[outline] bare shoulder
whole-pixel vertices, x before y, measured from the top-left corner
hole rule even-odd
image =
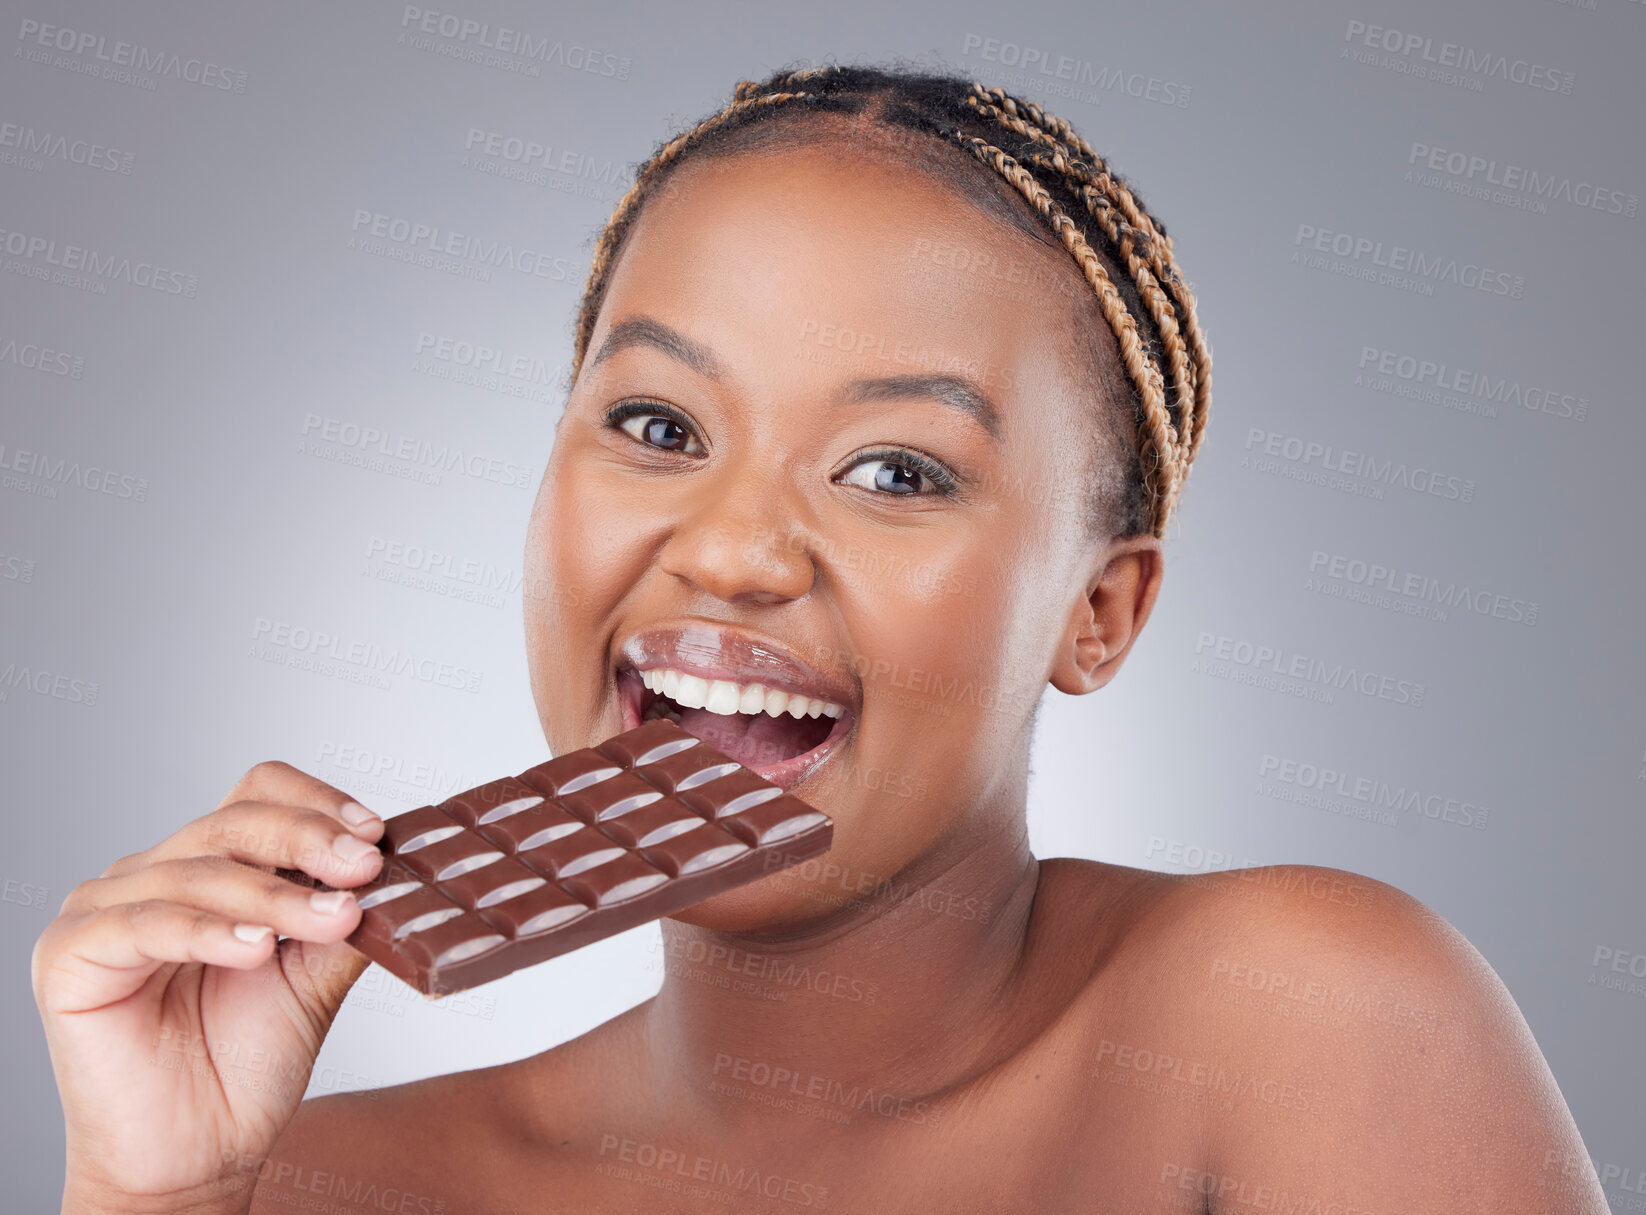
[[[1204,1165],[1181,1183],[1228,1196],[1211,1209],[1237,1210],[1257,1194],[1284,1194],[1308,1207],[1426,1212],[1563,1210],[1601,1215],[1608,1209],[1567,1106],[1514,999],[1481,954],[1442,916],[1395,886],[1349,871],[1315,866],[1279,865],[1187,876],[1158,874],[1132,880],[1134,916],[1116,982],[1095,985],[1102,1013],[1132,1027],[1106,1041],[1110,1064],[1203,1097],[1211,1113]],[[1143,993],[1155,1027],[1146,1033],[1113,992]]]
[[[508,1145],[494,1141],[511,1124],[498,1107],[515,1087],[517,1063],[377,1089],[305,1100],[265,1160],[244,1162],[243,1170],[255,1185],[252,1213],[282,1211],[314,1201],[323,1209],[385,1209],[428,1215],[488,1209],[484,1197],[474,1191],[485,1179],[469,1175],[464,1158],[480,1150],[504,1154]]]
[[[614,1087],[603,1083],[596,1089],[583,1083],[589,1076],[612,1077],[609,1065],[590,1065],[591,1056],[611,1054],[613,1064],[625,1057],[620,1044],[637,1010],[633,1009],[579,1037],[524,1060],[371,1090],[318,1097],[305,1101],[264,1160],[242,1162],[241,1170],[255,1187],[252,1215],[283,1211],[312,1202],[317,1210],[391,1210],[411,1215],[449,1215],[516,1209],[521,1188],[554,1167],[559,1147],[581,1149],[560,1134],[582,1138],[582,1132],[556,1122],[571,1110],[587,1112],[612,1099]]]

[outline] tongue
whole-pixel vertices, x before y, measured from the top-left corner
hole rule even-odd
[[[679,709],[679,725],[686,731],[744,766],[766,765],[800,755],[821,743],[833,725],[833,720],[825,717],[796,719],[788,716],[776,717],[766,714],[716,714],[700,708]]]

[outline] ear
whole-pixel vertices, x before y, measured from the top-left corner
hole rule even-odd
[[[1071,607],[1064,633],[1056,651],[1048,681],[1061,692],[1081,696],[1106,685],[1115,674],[1152,611],[1163,577],[1163,554],[1159,540],[1149,534],[1117,538],[1096,555],[1082,595]]]

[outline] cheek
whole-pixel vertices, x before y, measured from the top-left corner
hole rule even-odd
[[[624,484],[589,461],[571,457],[550,466],[535,509],[532,528],[533,559],[540,562],[556,602],[586,609],[611,603],[614,590],[632,581],[637,554],[642,550],[647,529],[645,503],[635,495],[632,483]]]
[[[880,842],[863,846],[907,850],[947,828],[956,806],[985,802],[1020,778],[1028,722],[1045,688],[1048,663],[1047,602],[1053,555],[1035,538],[1046,529],[1006,503],[992,519],[944,544],[922,544],[915,560],[933,573],[911,586],[908,579],[881,578],[872,596],[866,587],[854,596],[853,624],[862,624],[859,673],[865,684],[864,749],[855,757],[862,775],[897,774],[884,787],[904,796],[884,796],[868,805],[864,820]]]
[[[875,760],[893,765],[895,748],[903,765],[920,762],[934,783],[948,787],[976,762],[979,773],[992,771],[999,757],[990,753],[996,738],[1012,737],[1045,680],[1034,675],[1035,657],[1019,645],[1021,557],[1004,538],[973,535],[950,546],[922,546],[872,576],[865,574],[849,585],[854,608],[848,614],[857,646],[848,657],[865,688],[865,714],[873,713],[867,737],[883,739],[888,752]]]
[[[1007,633],[1017,627],[1022,578],[1035,576],[1021,567],[1036,555],[1020,551],[1001,527],[956,534],[946,541],[903,543],[895,550],[872,553],[854,567],[840,569],[836,577],[855,605],[851,619],[867,624],[864,653],[854,658],[860,666],[867,659],[870,679],[890,673],[889,662],[914,663],[927,672],[966,671],[981,677],[996,677]]]
[[[566,689],[572,673],[604,658],[602,623],[643,573],[647,562],[643,505],[588,462],[559,453],[551,460],[534,505],[527,539],[526,566],[528,594],[525,602],[528,650],[539,698],[551,688]]]

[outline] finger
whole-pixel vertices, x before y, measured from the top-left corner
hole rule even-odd
[[[344,792],[282,761],[266,761],[256,765],[246,773],[217,807],[218,812],[241,801],[257,801],[294,806],[326,815],[363,840],[375,844],[382,836],[383,820],[371,810],[354,801]],[[187,834],[201,819],[196,819],[154,847],[118,859],[105,870],[102,876],[115,876],[133,871],[158,859],[187,854],[190,849],[178,847],[178,837]]]
[[[163,861],[126,875],[93,880],[77,887],[66,901],[64,915],[84,915],[120,904],[159,900],[197,908],[239,922],[271,926],[279,935],[329,943],[346,937],[358,924],[361,913],[354,896],[345,891],[318,891],[223,856],[197,856]]]
[[[383,860],[379,848],[342,826],[335,817],[315,810],[255,801],[243,801],[230,804],[192,822],[157,845],[111,866],[102,877],[121,877],[164,861],[200,855],[220,855],[271,869],[281,867],[297,869],[333,886],[357,886],[376,874]]]
[[[79,918],[54,920],[37,942],[33,964],[36,997],[43,1013],[84,1012],[123,1000],[144,985],[155,971],[166,964],[194,962],[247,970],[263,965],[272,954],[276,939],[267,926],[240,924],[214,913],[161,900],[146,900],[108,907]]]
[[[317,810],[330,815],[363,837],[375,842],[381,829],[382,819],[372,811],[356,802],[345,792],[282,761],[265,761],[252,767],[218,805],[217,810],[239,801],[273,802]]]
[[[345,942],[321,943],[289,939],[281,942],[279,947],[281,963],[290,986],[316,1020],[316,1027],[322,1037],[328,1031],[351,987],[371,963],[367,957]]]

